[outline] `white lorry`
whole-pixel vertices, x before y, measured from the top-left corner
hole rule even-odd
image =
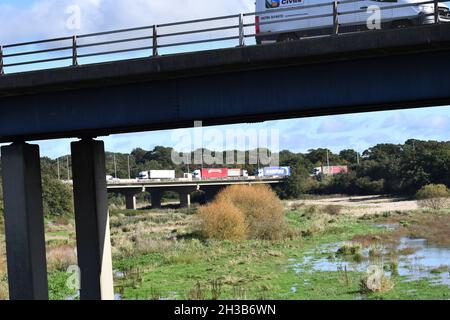
[[[259,43],[290,41],[305,37],[327,35],[332,34],[333,30],[333,0],[256,0],[256,42]],[[339,20],[339,32],[360,31],[378,28],[373,25],[375,8],[381,8],[378,12],[381,17],[379,28],[395,28],[434,23],[434,3],[421,4],[430,0],[358,0],[338,4]],[[439,22],[450,22],[450,11],[447,5],[439,2]],[[314,16],[322,16],[317,18],[307,19]],[[398,8],[389,8],[394,6],[403,6]],[[316,7],[313,5],[321,5]]]
[[[143,171],[139,173],[138,179],[141,180],[174,180],[175,178],[175,170],[151,170],[147,171]]]

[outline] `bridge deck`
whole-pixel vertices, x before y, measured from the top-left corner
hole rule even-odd
[[[276,184],[285,181],[285,178],[274,178],[269,178],[245,179],[222,179],[200,180],[170,180],[166,181],[138,180],[132,180],[110,181],[106,184],[108,189],[136,188],[143,188],[141,187],[150,188],[154,187],[156,188],[184,186],[218,186],[225,185],[248,184]]]
[[[189,127],[198,119],[208,125],[254,121],[400,108],[442,105],[450,102],[450,74],[444,70],[450,70],[450,23],[393,30],[384,30],[308,39],[290,42],[174,55],[7,75],[0,77],[0,142],[68,137],[97,136],[128,132]]]

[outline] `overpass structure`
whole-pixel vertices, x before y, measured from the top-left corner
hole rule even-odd
[[[143,192],[149,192],[151,196],[151,202],[152,208],[160,208],[162,197],[164,192],[171,191],[179,194],[181,207],[190,207],[191,203],[191,194],[196,191],[203,191],[205,194],[205,201],[213,200],[215,197],[224,187],[232,185],[252,185],[263,184],[274,185],[284,182],[286,178],[266,177],[253,178],[245,177],[244,178],[203,180],[184,180],[180,179],[176,180],[161,181],[143,180],[128,180],[108,181],[107,186],[108,193],[120,194],[125,196],[126,204],[126,209],[131,210],[136,210],[136,196]]]
[[[77,137],[81,140],[71,144],[78,260],[81,271],[81,299],[113,299],[111,256],[107,204],[104,144],[94,137],[116,133],[189,127],[198,119],[208,125],[323,115],[442,105],[450,103],[450,25],[437,24],[402,29],[343,34],[268,45],[240,47],[89,65],[0,76],[0,142],[13,142],[2,149],[2,165],[6,237],[10,294],[11,299],[48,299],[41,181],[38,146],[25,143],[32,140]]]

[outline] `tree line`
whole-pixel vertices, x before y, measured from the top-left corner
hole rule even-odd
[[[422,187],[428,184],[444,184],[450,187],[450,142],[424,141],[411,139],[402,144],[379,144],[366,150],[360,154],[356,150],[348,149],[335,153],[325,148],[313,149],[305,153],[297,153],[285,150],[278,153],[279,165],[291,167],[292,175],[285,183],[274,188],[281,198],[297,198],[304,194],[343,194],[354,195],[387,194],[413,195]],[[172,162],[173,148],[158,146],[152,150],[134,149],[130,154],[106,152],[106,170],[108,175],[122,179],[135,178],[139,172],[147,170],[172,169],[176,171],[178,177],[182,177],[184,173],[199,169],[203,166],[185,164],[177,165]],[[44,205],[45,212],[49,215],[63,215],[72,213],[72,192],[70,187],[61,182],[57,178],[66,179],[71,176],[71,161],[70,156],[63,156],[59,160],[46,157],[41,158]],[[313,168],[325,165],[347,165],[350,173],[331,176],[312,176]],[[241,168],[248,171],[250,175],[256,175],[261,164],[248,164],[250,152],[245,152],[247,163],[240,165],[215,165],[217,167]],[[3,205],[3,196],[0,182],[0,211]]]

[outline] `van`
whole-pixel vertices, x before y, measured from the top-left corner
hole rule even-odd
[[[305,37],[328,35],[333,34],[333,0],[256,0],[256,12],[255,19],[257,43],[290,41]],[[380,28],[397,28],[434,23],[434,3],[422,4],[428,0],[361,0],[342,3],[338,3],[339,21],[339,33],[369,30],[368,23],[374,15],[373,6],[380,6],[381,22]],[[439,22],[450,22],[450,11],[447,5],[439,2]],[[389,8],[398,5],[403,7],[397,8]],[[308,19],[313,16],[321,16],[316,18]]]

